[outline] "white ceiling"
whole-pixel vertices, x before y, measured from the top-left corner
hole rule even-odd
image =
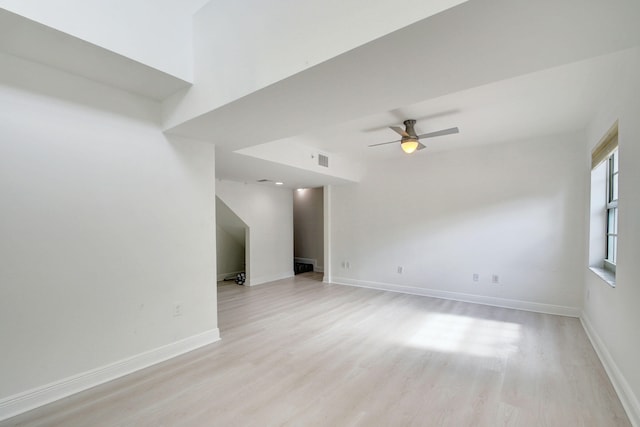
[[[371,149],[367,145],[397,139],[387,126],[400,125],[405,118],[418,119],[417,130],[420,134],[458,125],[461,133],[426,141],[428,148],[415,154],[421,157],[434,152],[494,143],[525,140],[540,136],[583,130],[592,117],[599,101],[616,79],[616,75],[634,53],[630,50],[640,45],[640,27],[636,23],[640,10],[638,1],[614,0],[615,5],[604,2],[562,1],[516,2],[504,0],[470,1],[387,35],[168,130],[172,133],[213,141],[217,147],[217,177],[248,181],[263,178],[283,181],[290,187],[309,187],[332,182],[330,178],[301,165],[278,166],[277,157],[288,158],[289,146],[300,145],[349,159],[354,166],[378,165],[382,160],[405,156],[395,144]],[[238,151],[259,157],[269,148],[269,161],[238,155]]]
[[[274,186],[276,182],[283,182],[285,188],[313,188],[328,185],[339,185],[348,183],[353,181],[301,168],[291,166],[227,151],[223,149],[217,149],[215,158],[216,170],[216,178],[268,186]],[[263,183],[257,181],[265,179],[270,181]]]
[[[369,148],[371,144],[393,141],[400,137],[387,127],[393,125],[401,126],[404,119],[417,119],[416,131],[421,134],[457,126],[461,133],[421,141],[429,148],[414,155],[424,155],[433,152],[527,139],[536,137],[582,130],[593,116],[598,103],[612,87],[619,72],[631,58],[631,51],[622,51],[557,67],[427,100],[392,110],[371,115],[265,144],[276,149],[285,149],[288,144],[302,144],[363,161],[405,156],[397,143]]]
[[[209,141],[216,144],[216,177],[249,182],[264,179],[283,182],[290,188],[344,183],[354,179],[345,169],[375,166],[387,159],[405,156],[395,144],[368,149],[367,145],[397,139],[387,127],[411,118],[419,120],[416,129],[420,134],[458,125],[461,133],[426,141],[427,149],[414,154],[421,157],[439,151],[511,141],[580,130],[589,122],[599,101],[640,46],[640,3],[635,0],[611,0],[607,2],[576,0],[555,1],[472,0],[381,37],[214,110],[186,121],[166,132]],[[0,49],[154,99],[163,99],[188,83],[130,59],[9,12],[0,9]],[[324,152],[341,159],[344,166],[340,173],[313,168],[290,158],[291,146]],[[265,146],[271,155],[264,159]]]

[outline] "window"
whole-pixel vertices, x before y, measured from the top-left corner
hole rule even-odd
[[[618,139],[618,123],[617,120],[596,146],[592,153],[591,190],[590,228],[589,249],[589,268],[611,286],[615,286],[615,274],[618,255],[617,251],[618,233],[618,208],[619,162]]]
[[[618,151],[617,149],[607,158],[607,196],[606,215],[607,219],[606,242],[606,257],[604,260],[604,268],[615,273],[617,254],[618,222]]]

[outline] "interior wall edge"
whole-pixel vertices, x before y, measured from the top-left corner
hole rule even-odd
[[[220,340],[220,335],[218,327],[192,336],[139,354],[128,358],[51,383],[5,398],[0,401],[0,421],[7,419],[28,411],[124,376],[197,349]]]
[[[594,328],[587,314],[583,312],[580,317],[580,320],[584,330],[604,368],[631,422],[634,427],[640,427],[640,401],[631,388],[621,371]]]
[[[422,296],[458,301],[492,306],[497,307],[528,311],[540,313],[580,318],[581,310],[576,307],[564,306],[501,298],[437,290],[385,283],[368,281],[338,277],[334,276],[330,283],[340,285],[360,287],[379,290]]]

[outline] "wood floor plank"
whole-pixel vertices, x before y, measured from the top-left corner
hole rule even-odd
[[[325,284],[317,274],[307,273],[296,277],[250,288],[226,282],[218,284],[218,315],[222,341],[0,423],[0,427],[11,426],[448,426],[627,426],[631,425],[578,319],[395,293]]]

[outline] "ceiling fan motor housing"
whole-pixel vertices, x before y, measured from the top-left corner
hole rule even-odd
[[[404,123],[406,129],[406,133],[411,136],[417,139],[417,135],[415,131],[414,126],[416,122],[416,120],[410,119],[409,120],[405,120]]]
[[[406,129],[406,132],[409,136],[409,138],[405,137],[401,139],[406,140],[417,140],[418,138],[416,133],[414,127],[416,120],[411,119],[403,121]]]

